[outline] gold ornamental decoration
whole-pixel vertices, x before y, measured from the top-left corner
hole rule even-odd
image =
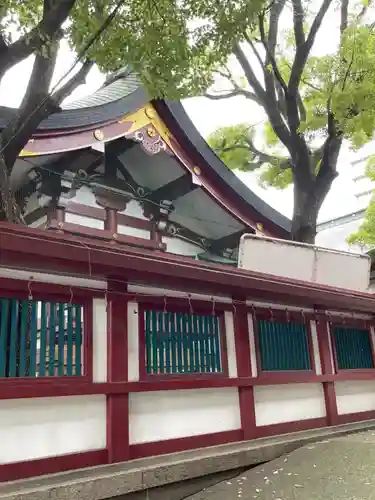
[[[101,141],[105,140],[104,139],[104,134],[101,129],[96,129],[93,134],[96,140]]]

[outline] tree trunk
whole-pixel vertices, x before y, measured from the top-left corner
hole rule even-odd
[[[297,165],[293,176],[294,192],[294,206],[292,222],[291,237],[292,240],[310,244],[314,244],[317,231],[317,219],[322,205],[327,195],[331,188],[333,180],[337,177],[335,164],[331,163],[325,174],[321,176],[312,174]]]
[[[300,188],[295,182],[294,187],[294,207],[292,223],[291,236],[292,240],[305,243],[314,244],[317,230],[317,220],[318,214],[321,204],[317,203],[315,191],[313,187],[308,191]]]
[[[23,219],[20,212],[18,205],[15,199],[14,194],[11,189],[10,182],[10,178],[6,164],[3,157],[0,154],[0,221],[5,221],[13,223],[23,223]]]

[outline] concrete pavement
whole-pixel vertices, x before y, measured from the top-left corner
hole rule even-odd
[[[375,499],[375,431],[366,432],[322,441],[315,444],[309,444],[286,455],[261,466],[255,468],[231,480],[224,481],[189,497],[189,500],[371,500]]]

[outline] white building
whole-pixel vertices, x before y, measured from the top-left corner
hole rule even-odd
[[[372,182],[365,174],[365,168],[368,160],[375,152],[375,141],[363,148],[355,154],[354,158],[349,160],[350,167],[348,185],[346,189],[347,192],[342,192],[342,196],[339,200],[340,206],[340,211],[342,215],[334,217],[323,222],[319,223],[316,244],[323,246],[333,248],[340,250],[359,251],[364,251],[361,247],[347,244],[347,239],[350,235],[357,231],[361,224],[367,207],[371,199],[374,187]]]

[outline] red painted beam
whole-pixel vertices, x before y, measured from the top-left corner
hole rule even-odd
[[[36,229],[13,226],[5,223],[0,223],[0,265],[37,265],[43,270],[79,273],[94,276],[104,276],[113,275],[171,286],[181,286],[185,289],[194,287],[201,290],[234,295],[242,295],[259,300],[269,300],[299,306],[326,308],[363,312],[373,312],[375,308],[375,295],[333,288],[236,269],[221,265],[207,264],[179,256],[166,255],[161,252],[125,247],[117,248],[85,238],[46,232]]]

